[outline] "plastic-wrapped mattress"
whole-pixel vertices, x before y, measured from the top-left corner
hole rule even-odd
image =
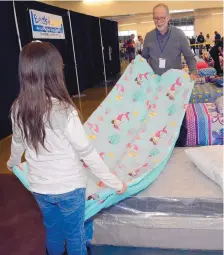
[[[106,245],[141,247],[185,249],[222,250],[223,244],[223,195],[221,189],[214,183],[200,172],[190,161],[186,155],[183,148],[175,148],[171,158],[163,172],[157,180],[147,189],[136,196],[127,199],[110,208],[103,211],[94,219],[94,227],[92,243],[98,245]]]

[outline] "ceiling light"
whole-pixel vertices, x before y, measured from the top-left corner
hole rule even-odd
[[[105,3],[113,1],[111,0],[83,0],[83,2],[88,4],[89,3]]]
[[[141,16],[136,16],[136,19],[149,18],[153,17],[152,16],[152,15],[143,16],[139,15]]]
[[[171,9],[170,14],[179,13],[192,12],[195,10],[193,9],[187,9],[183,10],[172,10]]]
[[[220,13],[212,13],[212,15],[220,15],[224,13],[222,12]]]
[[[127,24],[122,24],[118,26],[124,26],[135,25],[137,23],[129,23]]]
[[[145,21],[141,22],[142,24],[149,23],[153,23],[153,21]]]

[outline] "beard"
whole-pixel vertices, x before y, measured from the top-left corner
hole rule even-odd
[[[163,25],[157,26],[157,29],[161,32],[167,29],[167,25],[165,24]]]

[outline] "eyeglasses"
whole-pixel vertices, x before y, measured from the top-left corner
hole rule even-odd
[[[165,21],[167,17],[155,17],[153,18],[154,22],[162,21],[163,23]]]

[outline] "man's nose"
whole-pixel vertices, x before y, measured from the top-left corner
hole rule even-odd
[[[161,19],[158,19],[157,24],[159,25],[163,23]]]

